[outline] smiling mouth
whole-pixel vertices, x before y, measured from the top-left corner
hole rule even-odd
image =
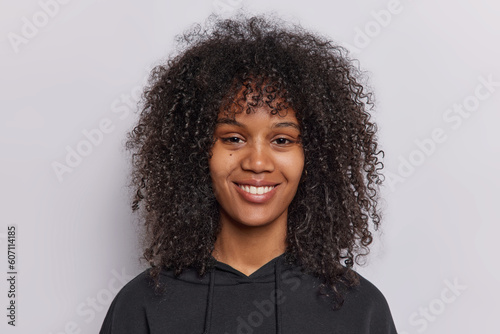
[[[250,194],[259,195],[265,194],[273,190],[276,186],[261,186],[255,187],[257,186],[242,185],[238,184],[236,185],[244,191]]]

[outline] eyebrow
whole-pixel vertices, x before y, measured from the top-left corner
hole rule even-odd
[[[247,127],[243,124],[233,119],[229,118],[220,118],[222,119],[218,119],[216,123],[216,127],[223,124],[234,125],[239,127],[246,128]],[[293,122],[280,122],[278,123],[274,123],[272,127],[273,128],[279,128],[290,127],[294,128],[300,132],[300,128],[298,124]]]

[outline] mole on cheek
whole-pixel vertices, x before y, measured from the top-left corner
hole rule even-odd
[[[229,155],[232,156],[232,154]]]

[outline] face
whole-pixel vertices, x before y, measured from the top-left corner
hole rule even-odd
[[[209,165],[215,195],[220,207],[221,223],[228,222],[235,224],[243,224],[249,226],[262,226],[278,221],[286,225],[288,207],[296,193],[304,166],[304,156],[303,149],[300,143],[300,127],[293,110],[289,107],[287,116],[271,115],[267,107],[262,107],[249,114],[245,112],[236,114],[234,118],[229,118],[223,114],[219,114],[218,121],[214,134],[215,140]]]

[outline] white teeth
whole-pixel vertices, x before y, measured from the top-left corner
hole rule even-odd
[[[258,195],[264,194],[274,189],[274,186],[263,186],[259,187],[244,185],[238,185],[240,188],[249,193],[254,194],[260,194]]]

